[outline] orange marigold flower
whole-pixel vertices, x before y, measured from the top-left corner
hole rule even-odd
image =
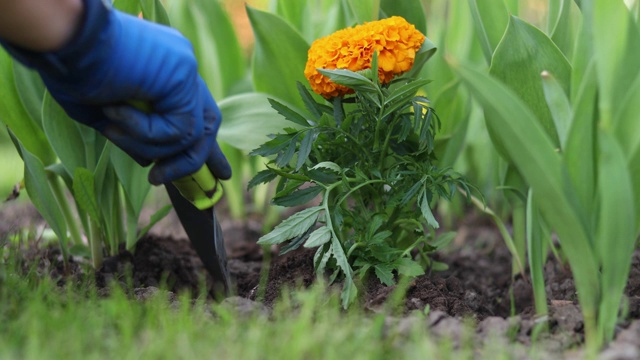
[[[347,69],[353,71],[358,71],[370,68],[374,52],[378,51],[378,73],[381,84],[387,83],[395,77],[409,70],[413,66],[415,55],[425,40],[425,36],[403,18],[398,16],[366,23],[350,28],[343,29],[313,42],[308,52],[308,59],[304,73],[310,84],[313,91],[328,99],[346,94],[353,93],[352,89],[334,83],[317,71],[318,68],[327,69]]]

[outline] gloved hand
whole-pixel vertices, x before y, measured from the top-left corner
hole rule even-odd
[[[168,27],[148,22],[107,7],[99,0],[84,0],[85,12],[79,29],[73,39],[60,50],[47,53],[39,53],[3,44],[14,57],[38,71],[51,94],[72,118],[94,128],[144,166],[154,163],[149,175],[149,181],[155,185],[169,182],[196,172],[205,162],[216,178],[230,179],[231,169],[215,140],[221,119],[221,114],[212,96],[197,71],[197,63],[190,42],[177,31]],[[150,104],[152,111],[147,113],[131,106],[132,102]]]

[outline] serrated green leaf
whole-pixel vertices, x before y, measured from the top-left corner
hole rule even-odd
[[[268,100],[272,108],[274,109],[286,119],[299,125],[305,127],[309,126],[309,124],[305,117],[289,107],[271,98],[268,99]]]
[[[320,206],[309,208],[295,214],[285,220],[277,226],[269,233],[263,236],[258,240],[258,244],[279,244],[289,239],[293,238],[302,234],[315,224],[320,213],[324,208]]]
[[[325,161],[319,163],[312,167],[312,169],[314,169],[325,168],[333,171],[339,174],[341,173],[342,169],[339,165],[333,162],[329,161]]]
[[[296,152],[297,146],[297,137],[299,137],[299,134],[296,134],[291,140],[288,144],[285,151],[281,152],[277,155],[275,163],[277,167],[283,168],[287,166],[291,161]]]
[[[320,186],[311,186],[306,188],[298,190],[284,196],[278,197],[273,198],[273,204],[281,206],[290,207],[305,204],[313,199],[325,189]]]
[[[378,243],[384,242],[384,240],[388,239],[393,234],[392,232],[388,230],[384,230],[384,231],[379,232],[369,239],[369,242],[373,244]]]
[[[293,239],[280,249],[279,254],[281,256],[287,253],[295,250],[302,246],[304,242],[305,242],[312,230],[312,228],[310,228],[301,235]]]
[[[309,236],[307,240],[304,245],[305,248],[311,248],[321,246],[327,243],[331,240],[331,231],[326,225],[317,229],[312,233]]]
[[[415,261],[411,259],[406,257],[401,257],[395,263],[396,268],[397,266],[398,273],[407,276],[414,277],[426,274],[421,265]]]
[[[304,137],[300,143],[300,147],[299,147],[295,170],[298,171],[304,164],[308,158],[315,140],[317,136],[318,131],[314,129],[307,131]]]
[[[320,118],[323,113],[331,113],[332,111],[330,107],[323,104],[318,103],[311,94],[305,86],[302,83],[298,82],[296,84],[299,92],[304,104],[306,109],[314,116],[316,120]]]
[[[388,220],[388,215],[384,214],[375,214],[369,223],[367,230],[367,235],[368,237],[372,237],[375,233],[382,225],[382,224]]]
[[[420,79],[411,81],[406,84],[394,89],[386,98],[384,103],[385,109],[382,118],[404,105],[409,105],[410,103],[409,99],[422,87],[426,85],[432,80]]]
[[[251,151],[249,155],[255,156],[257,155],[267,157],[278,153],[290,146],[295,134],[278,134],[272,139],[262,144],[257,148]]]
[[[338,177],[335,173],[321,170],[310,170],[305,173],[309,176],[310,180],[316,183],[325,185],[332,184],[338,181]]]
[[[406,192],[401,201],[402,206],[403,205],[407,204],[410,200],[414,198],[414,197],[422,187],[423,187],[424,183],[423,181],[418,181]]]
[[[374,271],[377,277],[383,284],[387,286],[391,286],[395,285],[395,281],[393,273],[394,266],[387,264],[378,264],[374,266]]]
[[[434,241],[430,243],[430,245],[437,249],[441,249],[441,248],[446,246],[452,242],[450,241],[453,241],[457,234],[455,231],[448,231],[437,236],[435,240]]]
[[[419,197],[418,204],[420,208],[422,214],[425,219],[429,225],[435,229],[439,229],[439,224],[435,218],[430,207],[430,206],[426,191],[423,191]]]
[[[328,250],[324,251],[325,246],[319,247],[314,258],[314,265],[316,265],[315,271],[319,274],[324,274],[325,270],[326,270],[326,266],[329,260],[333,254],[332,246],[328,246]]]
[[[268,169],[259,172],[250,180],[247,186],[247,189],[250,189],[260,184],[267,183],[271,181],[276,178],[277,175],[272,171]]]

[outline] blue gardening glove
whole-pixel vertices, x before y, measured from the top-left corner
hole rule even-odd
[[[15,58],[38,71],[51,94],[72,118],[96,129],[143,166],[154,164],[149,174],[149,181],[155,185],[169,182],[194,173],[206,162],[215,177],[223,180],[231,177],[231,169],[215,140],[221,119],[221,114],[212,96],[197,71],[197,64],[191,43],[174,29],[146,21],[109,8],[99,0],[84,0],[85,12],[79,29],[73,39],[59,51],[40,53],[3,44]],[[131,106],[132,102],[151,105],[152,111],[148,113]]]

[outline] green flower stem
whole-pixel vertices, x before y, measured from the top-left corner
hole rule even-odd
[[[329,206],[329,200],[331,191],[335,188],[340,185],[340,181],[325,187],[325,196],[323,197],[323,201],[322,206],[325,213],[325,217],[326,225],[330,230],[333,237],[338,240],[339,243],[344,243],[339,239],[341,239],[335,229],[333,223]],[[352,274],[346,274],[350,277]],[[338,206],[340,203],[335,204]]]
[[[102,237],[101,235],[100,228],[95,219],[90,219],[90,229],[89,240],[91,252],[93,268],[97,269],[101,266],[103,259],[102,251],[103,247]]]
[[[335,205],[339,205],[349,197],[352,193],[365,186],[370,184],[379,183],[383,183],[386,181],[382,180],[370,180],[360,184],[353,188],[340,199]],[[336,184],[332,184],[330,188],[332,189],[340,183],[334,183]],[[348,179],[348,182],[352,182],[357,181],[357,179]],[[329,187],[328,189],[327,187],[327,194],[330,190]]]
[[[386,132],[386,134],[384,142],[382,148],[380,152],[379,165],[379,169],[383,170],[384,161],[386,157],[389,145],[390,139],[393,133],[391,130],[396,125],[394,124],[398,121],[398,117],[397,116],[389,123],[388,127],[389,131]]]
[[[512,263],[512,276],[521,271],[518,264],[524,264],[526,255],[526,209],[525,204],[520,200],[513,208],[512,216],[513,236],[513,240],[516,251],[517,260]]]
[[[413,249],[417,247],[420,243],[424,242],[424,238],[421,237],[412,244],[401,254],[400,258],[408,256]]]
[[[365,246],[365,243],[363,242],[355,242],[350,248],[347,253],[347,257],[350,257],[355,249]]]
[[[71,210],[71,208],[62,187],[61,180],[56,176],[52,176],[49,181],[50,186],[54,194],[66,223],[70,238],[73,244],[82,244],[82,239],[81,234],[76,221]],[[61,249],[65,263],[68,261],[69,255],[66,239],[60,239],[60,243]]]
[[[127,206],[127,212],[126,216],[127,220],[127,228],[125,236],[126,240],[126,249],[129,251],[133,251],[137,242],[138,237],[138,233],[137,229],[138,225],[138,218],[137,214],[133,214]],[[117,253],[117,245],[116,243],[116,248],[114,249]]]

